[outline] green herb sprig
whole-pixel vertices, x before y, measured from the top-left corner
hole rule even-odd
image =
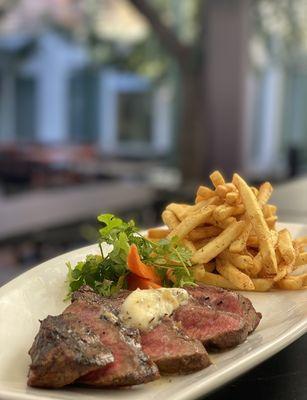
[[[181,287],[185,285],[194,283],[193,277],[188,267],[191,266],[191,252],[179,242],[178,238],[166,239],[162,239],[157,242],[153,242],[141,235],[138,228],[133,221],[126,222],[112,214],[103,214],[98,216],[98,221],[103,224],[99,231],[99,239],[100,255],[88,255],[85,260],[72,267],[71,263],[67,263],[68,270],[67,279],[69,290],[69,295],[85,284],[89,285],[98,293],[105,296],[109,296],[126,287],[126,278],[129,271],[127,268],[127,258],[130,247],[133,243],[136,245],[141,258],[144,263],[153,267],[162,278],[163,286],[168,287]],[[106,243],[111,246],[111,250],[106,254],[103,253],[102,243]],[[172,280],[169,279],[169,272],[171,269]]]

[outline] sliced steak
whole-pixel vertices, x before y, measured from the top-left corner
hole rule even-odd
[[[78,315],[86,325],[90,326],[93,332],[99,336],[101,341],[106,347],[110,349],[114,357],[114,362],[103,368],[97,369],[81,377],[78,382],[89,385],[96,386],[129,386],[148,382],[159,378],[159,373],[157,367],[141,349],[139,333],[138,330],[126,328],[113,313],[112,313],[102,304],[100,298],[93,294],[87,288],[87,295],[83,292],[82,296],[75,298],[73,302],[65,311]]]
[[[201,342],[197,340],[189,338],[177,325],[171,318],[164,318],[158,326],[148,331],[140,332],[142,349],[158,367],[161,374],[183,374],[193,372],[205,368],[211,363],[208,355]],[[79,291],[75,293],[73,300],[79,299],[87,300],[89,303],[102,305],[116,314],[118,314],[121,306],[125,299],[132,292],[124,290],[115,295],[110,297],[101,297],[92,292],[92,289],[84,285]]]
[[[141,342],[143,350],[157,365],[161,374],[185,374],[200,370],[205,368],[211,364],[208,354],[200,341],[192,339],[183,333],[174,322],[171,318],[164,318],[159,325],[146,332],[141,332]]]
[[[215,309],[222,311],[231,312],[239,315],[243,317],[248,327],[248,332],[250,333],[256,329],[263,315],[255,310],[250,300],[238,293],[213,286],[200,285],[198,286],[186,288],[191,296],[201,305],[209,306]]]
[[[72,296],[72,302],[80,300],[87,302],[85,303],[102,305],[110,311],[116,315],[118,315],[120,308],[122,304],[126,298],[132,291],[126,290],[122,290],[118,293],[114,295],[109,297],[105,297],[95,293],[91,287],[87,285],[83,285],[79,290],[74,292]]]
[[[225,349],[235,346],[243,342],[246,338],[248,334],[248,329],[247,325],[242,317],[236,314],[224,311],[220,311],[204,305],[201,305],[191,300],[187,305],[182,306],[176,310],[173,316],[174,320],[180,323],[183,330],[189,337],[200,340],[204,345],[212,348]]]
[[[121,290],[120,292],[110,297],[102,297],[102,304],[108,309],[116,315],[118,315],[120,311],[120,309],[123,303],[128,296],[131,292],[132,291],[125,290]]]
[[[29,352],[32,360],[30,367],[28,378],[28,385],[40,387],[58,388],[74,382],[79,377],[91,371],[105,366],[113,362],[114,358],[110,350],[102,344],[98,335],[95,334],[88,325],[84,324],[82,320],[79,316],[73,314],[67,313],[68,314],[56,316],[49,316],[41,322],[40,329]]]

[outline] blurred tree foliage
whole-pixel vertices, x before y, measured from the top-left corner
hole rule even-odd
[[[139,12],[147,22],[149,28],[146,34],[137,42],[131,44],[114,40],[107,40],[101,33],[99,27],[99,13],[103,11],[103,6],[100,0],[84,0],[83,5],[87,23],[83,25],[81,34],[87,41],[93,58],[98,64],[111,65],[121,69],[128,70],[148,76],[155,82],[161,82],[166,78],[169,83],[175,84],[177,92],[175,109],[178,111],[177,136],[178,159],[184,178],[198,178],[205,173],[203,155],[197,161],[196,151],[203,142],[204,133],[203,112],[202,108],[203,100],[202,76],[203,72],[203,45],[205,8],[206,0],[195,0],[191,1],[181,0],[124,0]],[[189,162],[192,157],[194,163]]]
[[[262,47],[267,56],[289,65],[294,63],[303,58],[306,58],[307,50],[307,4],[306,0],[252,0],[251,17],[254,25],[253,38],[257,45]]]

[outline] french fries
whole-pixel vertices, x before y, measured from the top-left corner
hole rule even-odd
[[[220,258],[217,262],[217,266],[216,268],[219,273],[225,278],[235,285],[238,289],[245,290],[252,290],[256,289],[250,277],[238,269],[228,261],[222,260]]]
[[[210,261],[218,255],[229,246],[232,241],[241,233],[244,227],[244,221],[236,221],[230,225],[221,233],[214,239],[212,240],[194,254],[192,258],[192,262],[197,263],[206,263]]]
[[[248,290],[264,292],[272,289],[295,290],[307,288],[307,274],[299,273],[300,269],[296,270],[299,266],[307,264],[307,237],[293,239],[289,231],[285,229],[278,231],[275,226],[277,219],[277,207],[269,202],[273,189],[269,182],[265,182],[258,188],[250,187],[239,174],[234,174],[232,182],[227,183],[219,171],[214,171],[210,176],[213,187],[199,186],[196,192],[195,205],[170,203],[162,213],[162,219],[167,228],[153,228],[148,231],[148,237],[154,240],[176,237],[191,251],[191,271],[196,281],[228,289]]]
[[[195,228],[199,225],[206,222],[206,221],[210,216],[214,210],[214,206],[209,206],[201,208],[198,212],[196,212],[188,214],[186,218],[185,218],[168,234],[168,238],[170,238],[176,236],[180,239],[182,239],[186,236]]]
[[[247,214],[258,238],[259,242],[260,251],[261,253],[265,271],[268,275],[277,274],[277,264],[275,252],[271,240],[269,229],[266,223],[261,209],[256,197],[253,192],[247,184],[238,174],[234,174],[234,178],[233,179],[234,183],[238,189],[246,209]]]

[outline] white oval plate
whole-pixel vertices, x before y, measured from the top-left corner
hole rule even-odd
[[[288,292],[284,291],[265,293],[245,293],[252,301],[256,309],[262,313],[263,317],[258,328],[243,344],[231,350],[212,355],[214,363],[209,368],[190,375],[167,378],[148,384],[120,390],[105,390],[76,387],[70,387],[60,390],[44,390],[27,387],[26,383],[28,366],[30,359],[27,353],[39,328],[39,319],[45,318],[48,314],[57,315],[68,305],[62,301],[66,294],[65,279],[67,270],[65,264],[66,260],[74,263],[82,259],[90,252],[98,252],[97,246],[89,246],[55,258],[40,265],[23,274],[0,289],[0,398],[7,400],[68,399],[73,400],[108,399],[131,400],[158,400],[163,399],[174,400],[193,399],[206,394],[257,365],[291,343],[307,331],[307,291]],[[280,224],[280,228],[286,226],[294,236],[307,235],[307,226],[290,224]]]

